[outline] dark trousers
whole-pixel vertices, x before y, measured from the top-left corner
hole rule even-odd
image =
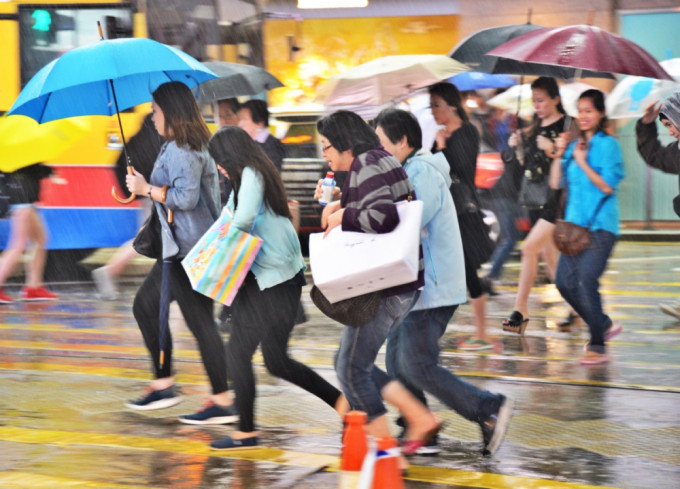
[[[180,262],[176,261],[171,264],[170,299],[177,302],[187,325],[197,341],[202,360],[211,384],[213,395],[227,391],[227,366],[224,345],[213,318],[213,300],[193,290],[189,280]],[[160,368],[159,359],[159,313],[162,271],[162,262],[156,262],[142,284],[134,299],[133,312],[143,336],[147,348],[152,358],[154,373],[157,378],[164,378],[173,375],[172,363],[173,343],[169,330],[166,342],[164,366]]]
[[[589,246],[579,254],[572,256],[561,255],[558,262],[555,282],[560,293],[567,302],[586,323],[589,328],[591,337],[589,346],[589,350],[605,354],[605,332],[612,324],[610,317],[604,313],[599,290],[599,278],[604,271],[616,241],[616,235],[603,230],[591,232],[591,238]]]
[[[255,382],[252,364],[252,356],[260,344],[266,368],[273,375],[288,381],[304,389],[318,397],[333,408],[341,393],[313,370],[288,356],[288,341],[294,325],[301,294],[301,286],[287,283],[283,283],[261,291],[253,274],[249,272],[232,305],[233,317],[233,325],[227,348],[227,356],[230,375],[235,391],[237,408],[240,416],[239,429],[244,432],[251,432],[255,430],[254,416]]]

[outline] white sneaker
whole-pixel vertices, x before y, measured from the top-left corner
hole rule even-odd
[[[680,319],[680,301],[673,304],[660,304],[659,307],[661,311],[677,319]]]
[[[98,291],[100,298],[107,300],[115,300],[118,296],[117,287],[107,271],[106,267],[101,267],[92,271],[92,276]]]

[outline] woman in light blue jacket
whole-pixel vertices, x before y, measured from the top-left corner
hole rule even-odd
[[[263,240],[262,246],[233,303],[233,325],[227,349],[228,368],[234,385],[237,410],[240,416],[239,429],[227,437],[211,444],[214,449],[226,449],[256,446],[259,442],[254,420],[255,383],[252,365],[252,356],[260,344],[266,368],[271,374],[293,383],[314,394],[342,414],[347,410],[347,404],[343,394],[308,367],[290,358],[287,351],[288,341],[294,324],[302,287],[306,282],[304,275],[305,265],[297,235],[293,227],[285,190],[278,171],[262,150],[246,132],[240,128],[227,126],[219,130],[210,140],[209,150],[223,175],[230,179],[233,190],[224,212],[233,213],[232,223],[240,230],[256,235]]]

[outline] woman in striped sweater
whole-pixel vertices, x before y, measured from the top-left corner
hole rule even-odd
[[[379,140],[373,129],[356,114],[346,111],[338,111],[320,120],[317,125],[321,138],[323,155],[333,171],[348,171],[340,199],[327,205],[322,213],[322,225],[327,232],[340,225],[343,231],[373,233],[389,233],[399,224],[399,218],[395,203],[416,196],[413,187],[400,163],[381,147]],[[368,416],[367,431],[376,438],[390,436],[383,398],[396,406],[405,417],[409,427],[401,452],[407,455],[413,453],[440,428],[441,422],[399,382],[391,379],[382,371],[373,371],[377,354],[390,332],[400,324],[418,298],[420,289],[424,284],[424,269],[421,252],[420,270],[416,281],[384,290],[377,315],[374,319],[360,327],[345,326],[336,362],[336,370],[342,389],[352,408],[366,412]]]

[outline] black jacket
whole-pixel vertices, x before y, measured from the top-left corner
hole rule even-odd
[[[680,149],[678,140],[663,147],[658,139],[658,134],[656,122],[644,124],[640,118],[636,124],[637,148],[647,165],[658,169],[666,173],[675,174],[680,175]],[[680,176],[679,178],[679,188],[680,186]]]

